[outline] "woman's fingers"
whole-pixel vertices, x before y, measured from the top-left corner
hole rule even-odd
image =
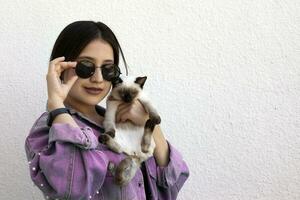
[[[118,106],[118,110],[120,110],[128,106],[129,105],[131,104],[129,103],[122,103]]]
[[[122,103],[124,104],[120,104],[118,108],[118,111],[121,111],[131,106],[131,104],[127,103]]]
[[[72,86],[78,78],[78,76],[74,73],[76,72],[72,72],[71,76],[69,76],[64,79],[65,83],[61,83],[60,77],[63,71],[70,69],[75,67],[77,62],[65,61],[64,62],[65,58],[63,57],[59,57],[50,61],[48,71],[46,78],[47,80],[48,94],[48,98],[53,98],[57,99],[59,98],[63,100],[65,99],[68,93]]]
[[[77,63],[76,61],[69,61],[65,62],[61,62],[58,64],[62,67],[61,68],[65,70],[66,69],[70,68],[71,67],[75,67]]]
[[[77,62],[75,61],[68,61],[62,62],[66,59],[63,57],[59,57],[51,61],[49,65],[49,69],[48,73],[58,73],[59,76],[64,70],[65,70],[69,68],[74,68],[76,66]]]
[[[143,105],[139,100],[135,100],[134,102],[130,103],[123,103],[119,105],[116,115],[116,123],[125,122],[126,120],[130,120],[131,121],[135,124],[141,126],[145,125],[146,120],[150,117],[149,116]]]
[[[145,108],[141,102],[137,99],[130,103],[122,103],[118,106],[117,115],[116,119],[118,123],[118,120],[121,120],[122,116],[124,116],[124,114],[132,111],[134,114],[135,112],[142,113],[147,113],[147,112]],[[126,114],[125,116],[127,116]]]
[[[129,105],[125,106],[121,107],[122,108],[118,110],[116,118],[116,122],[119,122],[121,119],[124,120],[124,115],[130,111],[131,110],[131,106]]]
[[[121,115],[120,122],[125,122],[127,120],[132,120],[130,118],[130,114],[128,113],[123,113],[125,114]]]
[[[66,57],[60,57],[56,58],[51,61],[50,60],[48,71],[48,73],[55,72],[55,65],[59,62],[63,61],[65,58]]]
[[[127,119],[129,115],[130,116],[134,114],[134,110],[138,110],[136,108],[138,101],[134,101],[131,103],[123,103],[119,105],[117,113],[116,122],[122,121],[121,122],[127,121],[125,120]]]
[[[58,74],[59,72],[59,76],[63,71],[65,71],[66,69],[73,68],[76,66],[77,62],[73,62],[70,61],[66,62],[61,62],[55,65],[55,69]]]
[[[63,55],[62,57],[58,57],[52,60],[51,63],[56,64],[59,62],[63,61],[64,59],[65,61],[65,57]]]

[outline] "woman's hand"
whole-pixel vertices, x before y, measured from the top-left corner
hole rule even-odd
[[[133,101],[135,102],[129,103],[123,103],[119,105],[116,115],[116,122],[124,122],[127,120],[133,121],[132,122],[137,125],[144,126],[146,122],[149,118],[149,115],[145,110],[142,104],[137,100]],[[154,156],[156,161],[159,166],[166,166],[169,162],[169,147],[167,142],[163,134],[159,125],[156,125],[153,131],[153,135],[154,141],[156,145],[154,152]]]
[[[74,69],[70,68],[75,68],[76,64],[76,62],[62,62],[66,59],[63,57],[59,57],[57,58],[52,60],[49,64],[48,72],[46,76],[48,92],[48,103],[54,104],[62,104],[66,98],[71,88],[75,82],[78,78],[76,74]],[[60,80],[61,73],[66,70],[70,70],[70,74],[66,79],[64,83]]]
[[[123,103],[119,105],[116,115],[116,123],[124,122],[127,120],[129,120],[138,126],[144,126],[146,122],[149,118],[149,114],[148,114],[139,100],[135,100],[131,103]]]

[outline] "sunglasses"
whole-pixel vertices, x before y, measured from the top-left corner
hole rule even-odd
[[[91,77],[95,72],[96,68],[100,68],[101,70],[102,75],[103,79],[104,79],[108,81],[112,81],[119,77],[121,73],[120,68],[115,64],[105,64],[99,67],[95,67],[97,66],[92,62],[87,60],[80,60],[82,61],[78,61],[75,68],[75,71],[78,77],[85,79]]]

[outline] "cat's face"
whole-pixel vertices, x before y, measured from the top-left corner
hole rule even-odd
[[[146,76],[142,77],[123,76],[121,75],[118,80],[117,80],[113,83],[113,87],[111,93],[111,95],[114,99],[128,103],[129,103],[136,99],[139,95],[143,88],[145,82],[147,78]]]

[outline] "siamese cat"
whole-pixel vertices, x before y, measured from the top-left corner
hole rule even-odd
[[[113,86],[111,92],[108,97],[106,103],[106,111],[103,123],[105,133],[100,135],[99,142],[105,144],[113,151],[119,153],[124,153],[128,156],[120,162],[115,171],[115,180],[118,185],[125,185],[133,178],[141,163],[153,155],[153,152],[155,147],[155,143],[152,135],[155,125],[160,124],[161,119],[155,108],[153,107],[143,89],[147,76],[141,77],[125,76],[121,75],[112,82]],[[149,117],[144,126],[138,126],[129,121],[116,123],[116,113],[119,105],[124,102],[129,103],[133,102],[135,100],[139,100],[149,115]]]

